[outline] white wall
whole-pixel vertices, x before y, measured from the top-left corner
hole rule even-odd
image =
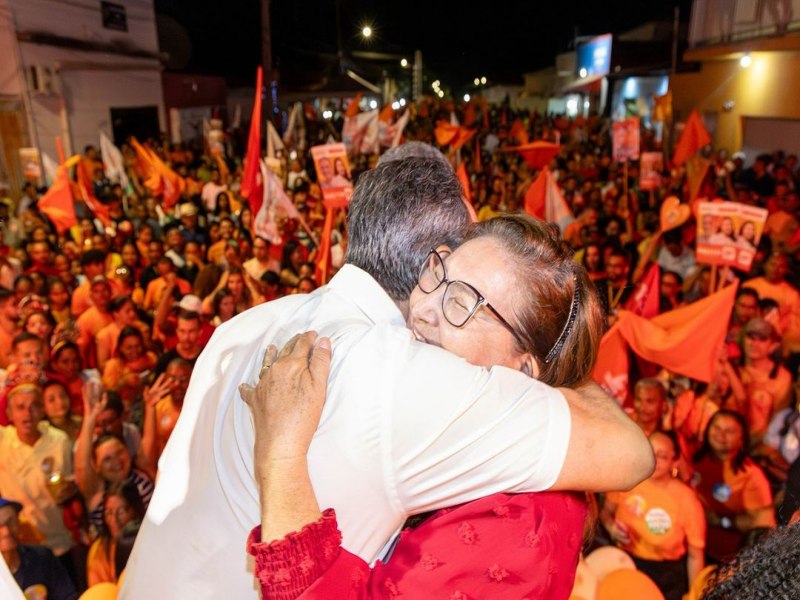
[[[126,11],[128,32],[105,29],[102,24],[100,0],[7,0],[13,9],[17,30],[21,32],[45,32],[65,37],[100,43],[123,42],[130,47],[157,52],[158,46],[153,0],[114,0],[114,3],[124,5]]]

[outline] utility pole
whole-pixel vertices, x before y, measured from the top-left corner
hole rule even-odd
[[[268,91],[265,98],[266,102],[267,112],[271,119],[275,108],[272,104],[273,96],[273,84],[275,78],[272,71],[272,48],[270,8],[270,0],[261,0],[261,22],[262,52],[262,65],[264,76],[265,85]],[[263,88],[260,93],[264,93]]]

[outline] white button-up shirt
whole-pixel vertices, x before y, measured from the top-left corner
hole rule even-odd
[[[260,521],[258,492],[254,477],[253,426],[248,407],[240,398],[238,384],[255,383],[266,347],[272,342],[280,347],[294,334],[312,329],[332,339],[333,354],[327,401],[308,455],[311,479],[321,507],[335,507],[345,547],[370,562],[410,514],[454,505],[500,491],[541,491],[553,485],[564,462],[571,428],[568,407],[562,393],[503,366],[483,370],[439,348],[414,341],[396,305],[369,275],[348,264],[326,286],[309,295],[294,295],[254,308],[220,326],[196,364],[180,418],[162,456],[158,483],[126,572],[121,598],[258,598],[244,546],[248,531]]]

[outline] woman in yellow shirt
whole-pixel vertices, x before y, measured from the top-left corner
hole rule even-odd
[[[657,431],[649,436],[656,460],[655,469],[652,476],[628,492],[608,493],[600,518],[615,543],[631,555],[638,568],[655,582],[667,600],[680,600],[688,590],[688,585],[703,568],[706,526],[703,508],[694,491],[674,476],[676,472],[680,455],[677,440],[672,433]]]

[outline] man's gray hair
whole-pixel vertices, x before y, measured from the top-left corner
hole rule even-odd
[[[360,176],[351,199],[348,217],[349,240],[346,262],[364,270],[372,276],[394,300],[406,301],[417,282],[419,268],[430,249],[442,244],[457,246],[470,223],[470,218],[463,200],[463,191],[450,165],[437,159],[410,157],[385,162]]]
[[[420,141],[409,141],[390,149],[381,156],[377,163],[377,167],[387,162],[413,157],[422,158],[427,158],[438,161],[443,165],[452,169],[452,166],[442,152],[431,145]]]

